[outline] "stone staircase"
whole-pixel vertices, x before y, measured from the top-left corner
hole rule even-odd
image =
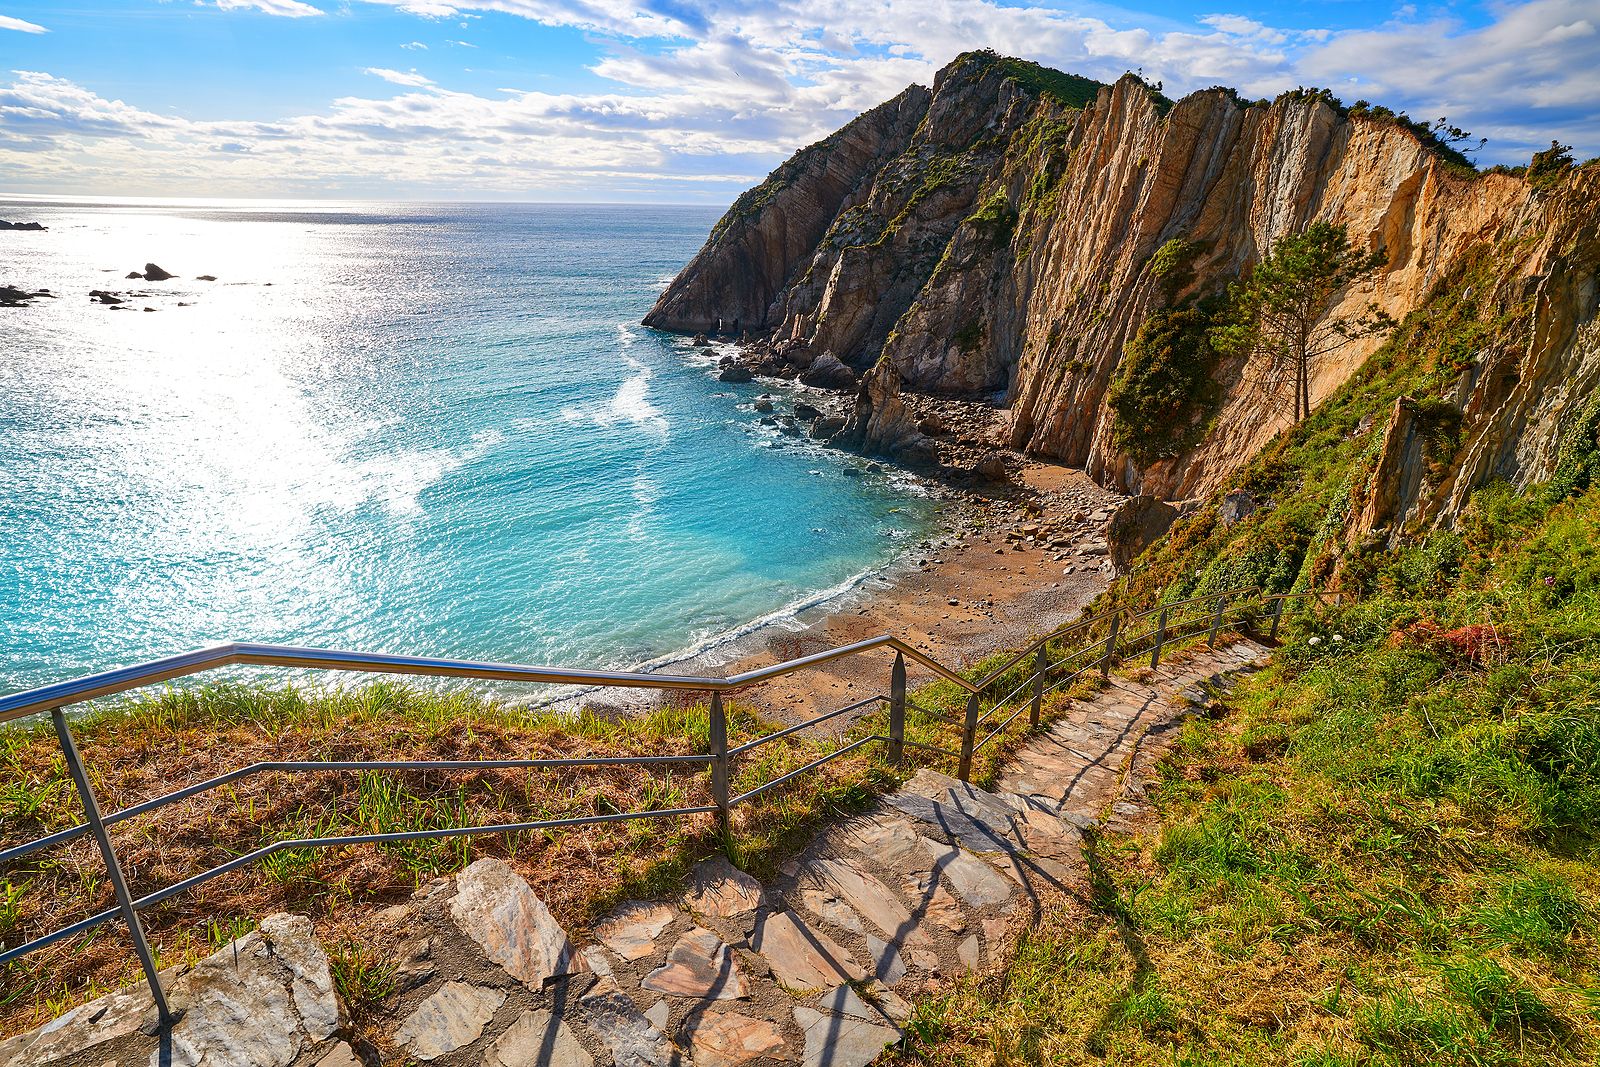
[[[383,1061],[479,1067],[632,1067],[774,1065],[863,1067],[899,1038],[913,999],[964,973],[1002,961],[1017,924],[1029,922],[1052,894],[1078,892],[1085,884],[1082,832],[1091,827],[1127,828],[1141,816],[1145,787],[1185,708],[1209,682],[1260,663],[1266,653],[1258,644],[1239,642],[1219,650],[1201,650],[1130,678],[1117,677],[1015,753],[990,792],[925,769],[872,812],[830,826],[765,887],[718,857],[699,864],[678,900],[627,903],[594,927],[594,943],[579,947],[561,929],[526,882],[505,862],[487,858],[426,889],[394,917],[412,932],[395,961],[400,988],[381,1017],[391,1047]],[[303,918],[273,915],[253,934],[170,979],[171,998],[187,1014],[160,1043],[137,1029],[150,1010],[148,997],[129,991],[87,1004],[33,1033],[0,1043],[0,1060],[21,1067],[83,1063],[352,1067],[363,1060],[340,1036],[348,1032],[322,949]]]

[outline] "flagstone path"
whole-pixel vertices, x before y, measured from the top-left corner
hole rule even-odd
[[[1099,824],[1123,828],[1136,818],[1160,752],[1203,685],[1258,663],[1266,654],[1258,644],[1239,642],[1222,649],[1198,651],[1134,680],[1116,677],[1014,753],[989,791],[925,769],[873,811],[830,827],[764,887],[719,857],[699,864],[678,900],[628,903],[595,927],[593,945],[574,945],[524,880],[502,861],[484,858],[418,896],[405,918],[415,934],[394,960],[402,987],[385,1017],[392,1043],[417,1063],[479,1067],[776,1067],[863,1067],[899,1038],[913,999],[959,974],[995,964],[1009,951],[1013,925],[1028,922],[1051,894],[1080,890],[1085,883],[1082,832]],[[27,1067],[53,1063],[121,1063],[349,1067],[361,1061],[347,1043],[321,946],[287,941],[310,923],[277,915],[246,939],[262,962],[254,981],[271,1001],[243,1046],[225,1021],[253,1011],[236,998],[186,993],[191,977],[229,968],[226,948],[172,983],[188,1012],[160,1051],[133,1029],[139,996],[116,993],[38,1031],[0,1043],[0,1060]],[[201,1039],[218,1031],[235,1044],[220,1048]]]

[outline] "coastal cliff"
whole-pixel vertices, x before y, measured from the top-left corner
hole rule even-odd
[[[1517,322],[1462,358],[1459,378],[1441,399],[1460,413],[1459,448],[1432,478],[1388,490],[1385,523],[1453,514],[1473,487],[1497,476],[1521,483],[1550,477],[1574,420],[1582,420],[1600,367],[1594,326],[1600,181],[1593,167],[1575,168],[1540,187],[1513,173],[1478,173],[1425,130],[1376,107],[1344,107],[1325,92],[1300,91],[1254,103],[1218,87],[1172,102],[1131,74],[1108,86],[989,53],[968,53],[944,68],[929,91],[914,87],[787,162],[737,203],[645,321],[662,329],[749,332],[767,347],[762,359],[808,366],[828,354],[862,374],[883,363],[861,395],[880,395],[889,376],[907,391],[948,396],[1004,396],[1007,445],[1087,470],[1104,486],[1171,500],[1221,488],[1291,417],[1246,359],[1217,358],[1207,371],[1207,397],[1153,447],[1130,448],[1108,400],[1130,346],[1148,323],[1221,297],[1278,240],[1320,220],[1344,227],[1355,247],[1381,252],[1382,266],[1328,310],[1335,317],[1374,304],[1399,321],[1419,312],[1452,286],[1475,286],[1471,300]],[[1336,392],[1383,342],[1376,336],[1351,342],[1316,366],[1310,385],[1313,406]],[[863,410],[850,428],[854,442],[906,439]],[[882,405],[894,420],[907,421],[898,405]]]

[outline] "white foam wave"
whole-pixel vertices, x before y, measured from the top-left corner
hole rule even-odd
[[[895,563],[884,566],[864,570],[831,587],[801,596],[781,607],[735,627],[703,638],[675,651],[630,667],[632,671],[645,672],[703,657],[719,665],[737,658],[744,653],[736,650],[720,659],[711,654],[759,631],[777,626],[792,632],[803,632],[812,626],[801,618],[802,613],[818,608],[857,592],[873,582],[887,583],[885,576]]]

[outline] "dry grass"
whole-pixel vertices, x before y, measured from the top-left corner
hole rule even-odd
[[[356,1011],[383,988],[372,952],[404,932],[386,929],[383,909],[406,900],[416,889],[485,855],[505,858],[523,873],[563,923],[579,933],[620,900],[672,893],[692,862],[720,850],[760,877],[769,874],[832,817],[860,810],[921,765],[953,771],[954,760],[909,745],[903,767],[887,765],[880,745],[870,744],[736,810],[732,839],[723,840],[709,815],[394,844],[286,850],[141,912],[163,965],[201,958],[276,910],[312,916]],[[436,692],[381,682],[365,688],[323,693],[241,686],[182,689],[110,705],[75,720],[74,731],[107,813],[254,762],[282,760],[468,760],[700,753],[708,748],[705,706],[680,698],[639,717],[615,718],[512,707],[459,690]],[[482,771],[261,773],[117,825],[111,832],[135,896],[159,889],[276,840],[475,824],[509,823],[710,804],[706,771],[693,765],[656,771],[636,767]],[[82,938],[31,955],[6,968],[0,992],[0,1033],[19,1032],[140,976],[120,922],[109,922]],[[0,873],[0,944],[15,945],[115,904],[93,840],[86,837],[33,855]],[[43,723],[0,732],[0,848],[80,823],[81,811],[52,731]],[[858,737],[887,731],[881,711],[823,737],[814,731],[772,742],[736,761],[734,794],[786,773]],[[958,749],[958,729],[911,712],[908,738]],[[774,729],[736,700],[728,705],[732,745]],[[981,753],[974,772],[987,773],[1020,738],[1027,718]],[[916,693],[922,706],[960,716],[962,696],[949,686]],[[1066,700],[1052,699],[1047,718]]]

